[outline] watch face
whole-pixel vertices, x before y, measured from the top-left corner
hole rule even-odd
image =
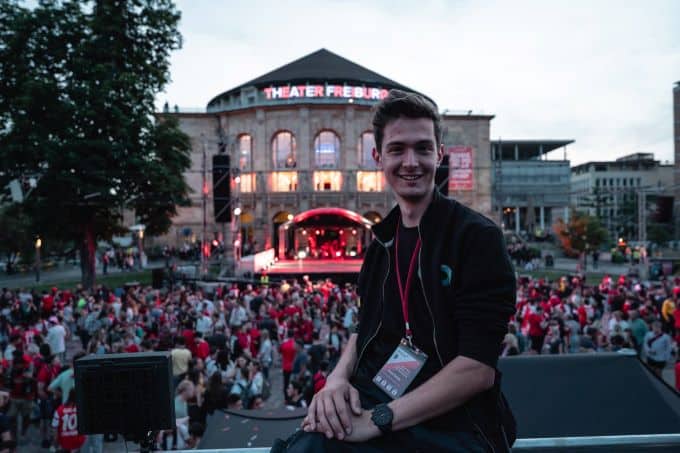
[[[380,407],[376,407],[372,415],[373,420],[376,425],[381,426],[390,425],[392,421],[393,415],[391,410],[385,406]]]

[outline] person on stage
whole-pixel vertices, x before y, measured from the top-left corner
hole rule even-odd
[[[435,173],[443,158],[442,127],[436,105],[422,95],[392,89],[386,98],[376,106],[373,119],[375,142],[373,157],[395,195],[397,206],[372,229],[375,237],[366,254],[358,281],[360,300],[359,323],[322,390],[315,394],[299,431],[286,441],[277,443],[271,451],[399,451],[508,452],[515,438],[514,419],[500,391],[500,376],[496,367],[509,319],[515,310],[516,282],[501,230],[493,221],[442,194],[435,187]]]

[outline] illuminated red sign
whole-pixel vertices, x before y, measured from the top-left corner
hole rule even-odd
[[[373,88],[361,86],[339,85],[332,85],[290,85],[264,88],[263,92],[267,100],[282,99],[311,98],[335,98],[375,100],[382,100],[387,96],[388,90],[380,88]]]
[[[470,191],[474,189],[473,168],[474,161],[473,158],[473,151],[471,147],[461,146],[454,146],[445,149],[449,156],[449,191]]]

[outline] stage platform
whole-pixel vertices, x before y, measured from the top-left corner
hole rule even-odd
[[[680,395],[651,372],[636,356],[618,353],[503,357],[498,365],[503,374],[503,387],[517,420],[518,438],[513,448],[513,453],[548,453],[569,452],[592,453],[629,452],[667,453],[680,451]],[[200,450],[211,453],[267,453],[277,438],[285,439],[299,427],[306,413],[305,409],[289,410],[282,408],[268,411],[217,411],[208,418],[207,429],[199,446]]]
[[[331,278],[334,283],[356,283],[357,278],[363,262],[363,259],[305,259],[303,260],[280,260],[274,263],[266,272],[269,276],[271,281],[295,278],[299,279],[306,274],[313,280],[327,278]],[[255,276],[259,279],[262,273],[255,273]]]

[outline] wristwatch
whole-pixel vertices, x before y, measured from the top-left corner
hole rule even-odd
[[[378,427],[383,434],[387,434],[392,432],[393,412],[387,404],[383,403],[374,407],[371,417],[372,422]]]

